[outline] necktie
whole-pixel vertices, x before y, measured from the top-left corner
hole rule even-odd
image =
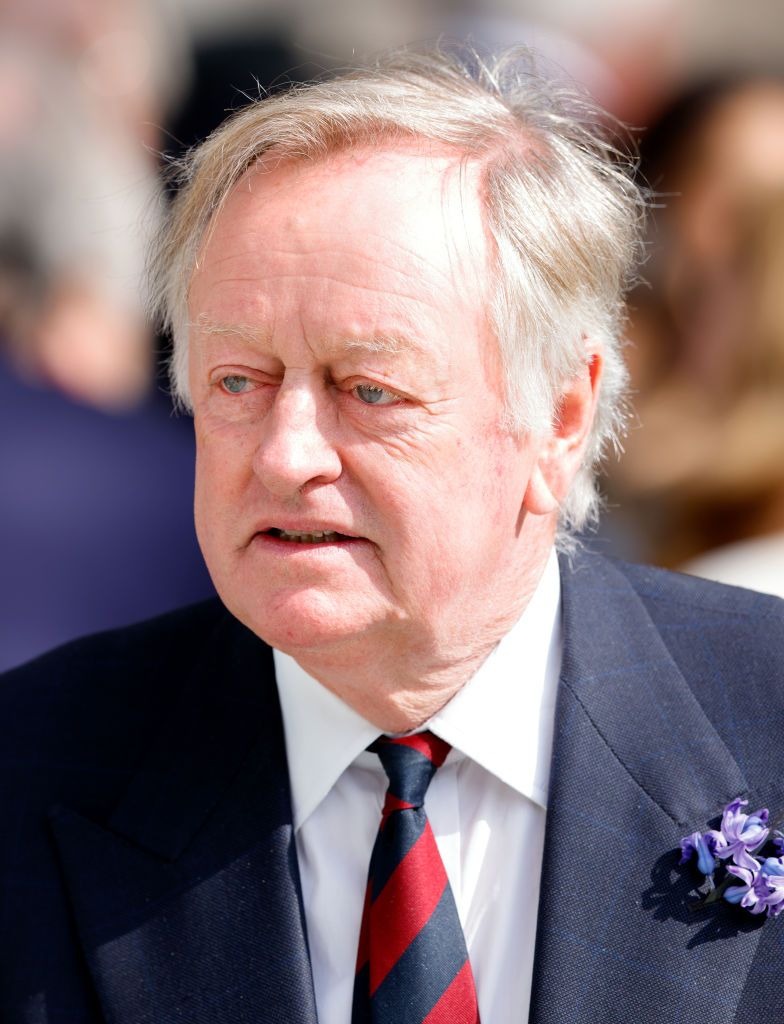
[[[480,1024],[473,977],[452,891],[423,804],[429,783],[451,747],[428,732],[400,738],[382,737],[368,748],[378,754],[389,780],[379,832],[373,849],[360,935],[351,1024]]]

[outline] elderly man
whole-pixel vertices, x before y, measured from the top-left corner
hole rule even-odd
[[[688,906],[700,878],[693,865],[677,866],[681,838],[705,868],[734,848],[750,858],[767,826],[735,809],[724,830],[706,831],[725,803],[748,796],[784,817],[781,605],[772,599],[580,554],[569,538],[594,512],[593,464],[618,427],[620,291],[634,254],[640,199],[612,155],[519,59],[469,73],[456,57],[396,55],[371,68],[250,106],[193,153],[156,262],[160,301],[174,339],[173,375],[178,396],[193,411],[198,445],[195,523],[220,600],[68,646],[5,680],[2,1019],[9,1024],[287,1021],[305,1024],[566,1021],[780,1020],[784,1009],[779,973],[783,931],[775,912],[775,878],[764,899],[749,882],[734,905],[720,898],[696,914]],[[558,529],[565,556],[559,569],[553,550]]]

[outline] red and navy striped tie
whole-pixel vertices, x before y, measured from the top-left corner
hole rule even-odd
[[[452,891],[423,804],[427,789],[436,769],[442,765],[451,746],[427,732],[400,738],[382,737],[368,748],[378,754],[389,780],[379,832],[373,849],[361,928],[351,1024],[478,1024],[479,1018],[474,981]]]

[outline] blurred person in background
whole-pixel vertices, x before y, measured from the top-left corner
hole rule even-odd
[[[144,319],[142,285],[146,239],[145,220],[153,224],[158,189],[155,165],[137,138],[129,137],[123,122],[113,117],[103,96],[100,104],[92,103],[75,66],[62,54],[28,37],[6,35],[0,42],[0,239],[2,243],[0,326],[5,336],[6,356],[23,376],[52,386],[82,402],[108,410],[134,406],[150,389],[153,370],[152,338]]]
[[[2,0],[0,7],[0,322],[7,357],[23,376],[49,384],[77,400],[107,411],[132,407],[150,392],[154,369],[152,338],[144,317],[144,267],[146,250],[160,216],[161,191],[156,158],[163,112],[182,88],[177,76],[183,65],[176,33],[167,32],[157,4],[141,0]]]
[[[626,455],[610,468],[610,509],[605,528],[633,555],[669,566],[680,566],[708,550],[746,538],[774,535],[784,527],[784,367],[780,289],[783,239],[781,210],[784,193],[784,84],[775,77],[734,80],[696,90],[681,99],[643,139],[643,174],[659,197],[646,275],[649,285],[637,289],[630,300],[632,346],[628,352],[635,398],[635,422],[625,442]],[[742,578],[744,584],[780,591],[771,572]]]
[[[0,667],[7,668],[79,633],[121,624],[209,594],[211,587],[198,554],[190,516],[194,443],[184,426],[172,428],[169,403],[155,377],[154,338],[145,320],[143,283],[146,245],[162,211],[156,157],[162,112],[177,97],[181,58],[176,35],[165,38],[155,5],[107,0],[4,0],[0,8],[0,504]]]
[[[739,303],[744,311],[744,323],[735,327],[744,337],[726,359],[727,381],[708,421],[713,430],[710,453],[711,467],[695,473],[694,492],[686,496],[691,498],[693,527],[709,540],[720,539],[721,545],[683,564],[686,571],[720,581],[784,596],[784,188],[779,192],[762,198],[741,224],[737,258],[743,269],[738,272]]]

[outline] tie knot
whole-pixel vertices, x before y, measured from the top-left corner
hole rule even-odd
[[[384,812],[407,807],[419,808],[423,805],[426,792],[435,772],[443,763],[451,746],[428,731],[410,736],[397,738],[382,736],[370,746],[370,750],[377,753],[389,780],[389,786]]]

